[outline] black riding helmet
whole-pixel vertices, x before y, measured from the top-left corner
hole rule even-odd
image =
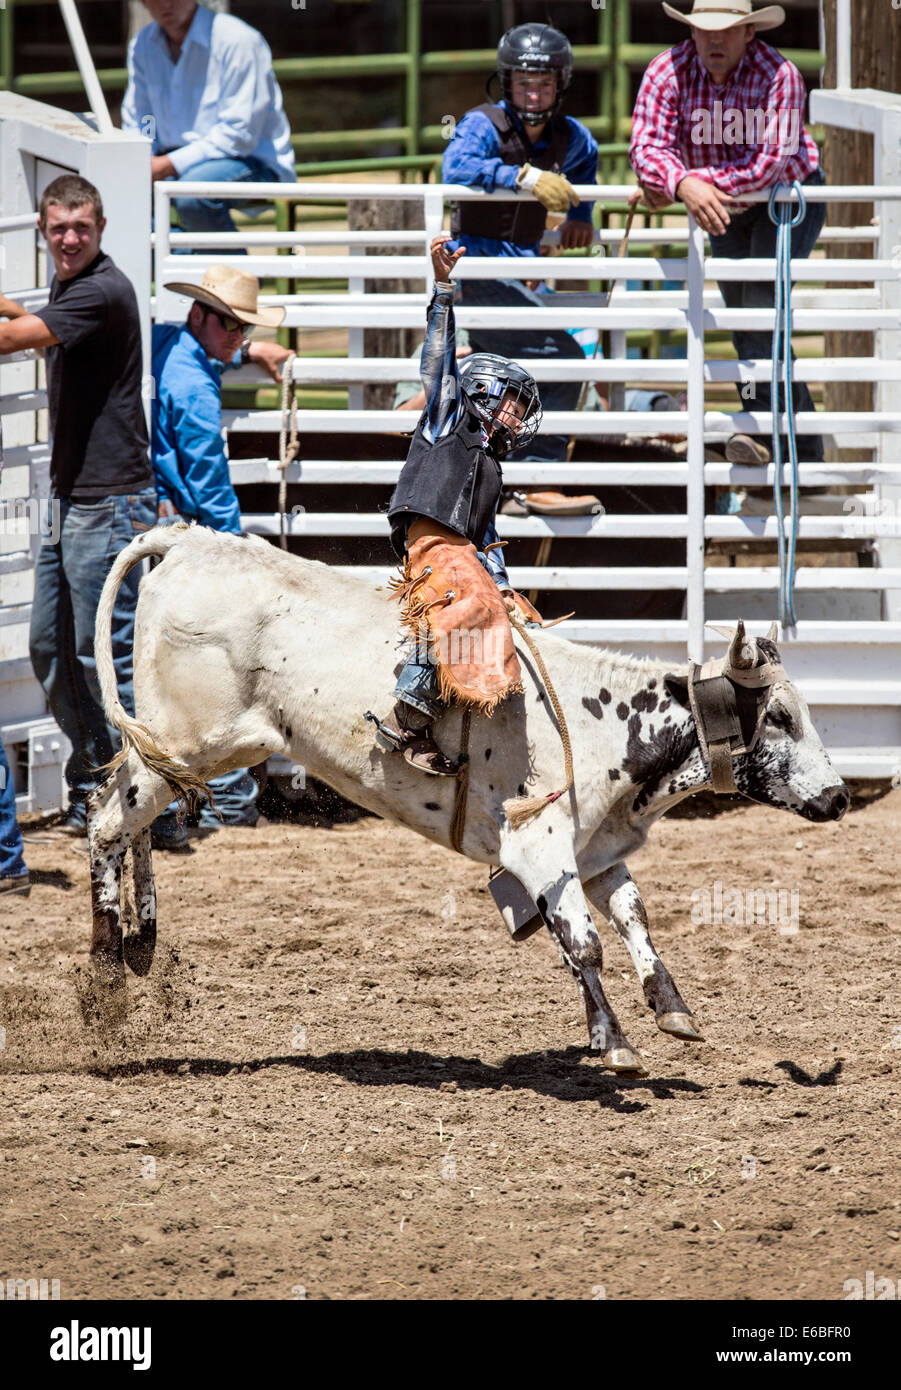
[[[499,42],[497,53],[497,69],[503,97],[524,124],[543,124],[553,116],[572,80],[573,56],[571,44],[564,34],[550,25],[530,22],[508,30]],[[515,71],[542,73],[553,72],[557,74],[557,89],[553,106],[538,112],[520,110],[512,104],[512,78]]]
[[[543,414],[536,383],[530,374],[513,362],[498,355],[480,352],[471,354],[460,363],[459,370],[462,388],[489,432],[491,452],[499,459],[506,457],[512,450],[530,442],[538,431]],[[522,403],[523,410],[521,428],[516,432],[497,421],[497,413],[506,399]]]

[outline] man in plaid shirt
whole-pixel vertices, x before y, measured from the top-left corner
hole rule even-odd
[[[825,183],[815,143],[803,126],[806,87],[797,68],[756,34],[783,23],[786,12],[778,5],[754,11],[750,0],[696,0],[688,16],[664,3],[666,14],[691,27],[691,37],[655,58],[646,71],[635,104],[630,159],[641,186],[633,197],[656,211],[679,199],[709,236],[714,257],[774,258],[777,233],[764,202],[741,206],[742,193],[771,187],[778,182]],[[729,308],[773,307],[774,283],[757,281],[725,281],[718,286]],[[809,204],[805,218],[792,232],[792,258],[809,257],[825,220],[825,204]],[[770,358],[772,333],[736,330],[732,336],[739,359]],[[744,435],[734,435],[725,448],[731,462],[757,463],[770,460],[763,444]],[[798,455],[804,461],[821,461],[824,454],[821,436],[798,435]],[[793,385],[795,412],[815,409],[806,384]],[[752,389],[758,410],[770,411],[770,385],[760,382]],[[749,390],[747,384],[739,389],[744,399]]]

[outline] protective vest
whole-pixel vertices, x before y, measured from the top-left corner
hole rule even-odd
[[[518,201],[491,202],[469,201],[452,205],[451,235],[456,238],[462,233],[513,242],[518,245],[530,245],[540,240],[546,226],[547,213],[543,205],[527,193],[523,193]],[[505,164],[518,166],[529,163],[534,167],[562,173],[569,142],[569,130],[566,119],[559,115],[552,117],[544,133],[547,138],[546,147],[540,151],[534,150],[520,127],[505,109],[497,105],[485,103],[473,109],[482,112],[497,130],[500,140],[500,156]]]
[[[483,448],[479,417],[473,410],[466,410],[451,432],[431,444],[425,437],[422,428],[425,415],[420,419],[388,509],[392,545],[397,556],[405,554],[407,529],[416,516],[429,517],[480,547],[490,524],[494,521],[502,489],[502,473],[499,463]]]

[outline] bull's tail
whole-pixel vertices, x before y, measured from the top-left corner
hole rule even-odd
[[[114,772],[133,749],[144,765],[165,780],[177,798],[185,803],[189,812],[196,812],[204,798],[212,803],[211,794],[205,782],[160,748],[150,731],[127,713],[119,700],[115,667],[113,662],[111,630],[113,610],[120,585],[127,574],[146,557],[165,557],[171,549],[182,541],[190,528],[182,521],[171,526],[159,527],[138,536],[118,555],[106,579],[97,612],[95,631],[95,658],[105,714],[108,720],[119,732],[123,741],[122,749],[103,771]]]

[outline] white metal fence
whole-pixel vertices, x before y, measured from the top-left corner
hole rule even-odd
[[[774,617],[779,573],[772,565],[717,566],[704,559],[708,541],[775,538],[775,517],[706,515],[704,485],[773,486],[773,469],[705,462],[705,446],[738,431],[770,437],[769,414],[705,409],[706,386],[769,380],[770,361],[738,362],[706,357],[705,334],[712,330],[772,330],[773,311],[728,309],[710,282],[732,278],[773,278],[774,262],[707,259],[702,232],[689,223],[633,232],[632,245],[685,247],[685,255],[633,257],[621,264],[604,252],[619,242],[619,231],[598,232],[589,254],[516,261],[517,276],[567,281],[617,280],[610,307],[546,307],[516,311],[517,326],[609,329],[613,352],[603,361],[527,362],[539,382],[574,379],[686,388],[687,412],[549,412],[542,432],[599,441],[595,463],[508,463],[504,478],[515,486],[575,485],[603,493],[607,486],[685,487],[685,510],[677,515],[635,514],[563,519],[500,517],[500,535],[600,539],[684,538],[685,564],[663,568],[600,566],[589,547],[584,565],[512,566],[511,579],[518,589],[673,589],[686,595],[682,618],[651,621],[572,619],[562,630],[576,640],[603,643],[676,661],[713,654],[722,642],[705,634],[705,620],[744,616],[742,603],[771,594]],[[799,359],[795,379],[815,382],[868,380],[877,383],[877,408],[863,419],[854,412],[817,412],[797,417],[797,432],[830,434],[839,447],[871,449],[871,461],[801,464],[801,487],[853,489],[833,511],[801,516],[801,539],[856,541],[872,546],[873,568],[800,564],[795,590],[818,606],[783,638],[784,658],[844,776],[893,776],[901,767],[901,340],[901,178],[868,187],[807,189],[809,201],[875,201],[879,216],[871,227],[823,230],[821,249],[843,240],[873,243],[874,260],[830,260],[827,255],[794,264],[794,331],[819,333],[843,327],[875,332],[877,348],[872,358]],[[365,383],[406,380],[413,374],[409,360],[365,358],[361,336],[366,327],[422,327],[431,271],[428,242],[444,224],[447,199],[486,198],[483,193],[451,186],[363,184],[179,185],[155,184],[154,299],[147,298],[155,322],[183,320],[187,302],[161,288],[170,280],[199,282],[211,261],[231,260],[244,271],[300,282],[297,293],[263,301],[286,303],[288,327],[347,329],[349,357],[298,358],[294,371],[299,384],[346,384],[352,393],[348,410],[300,410],[300,431],[339,435],[411,432],[416,420],[409,412],[361,410],[357,390]],[[169,199],[196,194],[258,199],[405,198],[423,202],[423,230],[186,234],[170,231]],[[0,702],[23,673],[31,555],[0,540],[0,673]],[[303,458],[287,471],[294,483],[392,484],[401,464]],[[687,435],[685,460],[604,463],[603,438],[664,433]],[[302,512],[288,521],[292,534],[308,536],[386,536],[385,517],[348,511]],[[686,333],[686,357],[639,360],[627,356],[628,333],[638,329],[676,329]],[[47,447],[34,441],[6,473],[0,499],[40,494]],[[0,377],[0,409],[34,425],[43,400],[34,383]],[[276,411],[227,411],[225,432],[277,431],[282,421]],[[468,328],[512,327],[511,310],[461,306],[457,322]],[[279,481],[273,457],[232,462],[235,484]],[[509,278],[511,261],[463,257],[457,278]],[[48,728],[42,707],[7,723],[0,703],[0,730],[8,743],[28,727]],[[385,293],[365,285],[398,278],[422,281],[421,293]],[[346,277],[347,292],[303,291],[303,280]],[[891,142],[896,112],[876,102],[882,147]],[[245,516],[247,529],[274,535],[279,519],[274,514]],[[6,275],[3,291],[38,302],[37,279],[18,285]],[[679,281],[676,292],[629,289],[626,281]],[[579,189],[583,196],[622,202],[626,187]],[[133,242],[147,224],[144,211],[124,213]],[[368,256],[373,247],[396,249],[396,254]],[[367,569],[377,583],[385,579],[381,569]],[[23,807],[40,801],[25,790]],[[0,214],[11,212],[4,192]]]

